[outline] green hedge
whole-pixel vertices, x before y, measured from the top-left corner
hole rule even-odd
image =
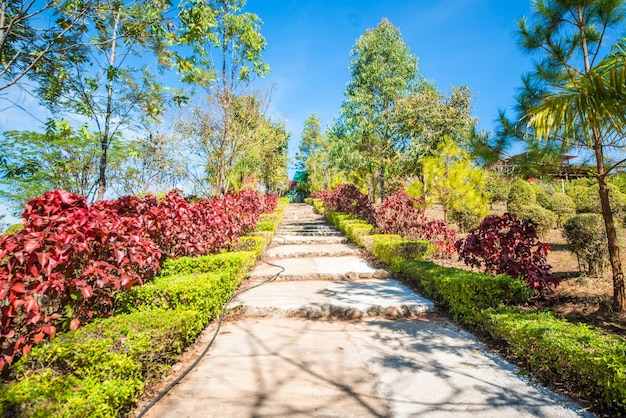
[[[325,210],[324,205],[322,199],[316,198],[310,198],[311,203],[316,213],[323,215],[325,214]]]
[[[457,319],[474,327],[482,325],[486,319],[485,310],[492,308],[499,308],[509,305],[517,305],[528,301],[533,293],[523,281],[504,275],[495,276],[459,269],[443,267],[432,262],[406,260],[400,263],[399,272],[408,281],[418,286],[429,297],[452,314]]]
[[[219,274],[213,273],[196,273],[180,276],[170,276],[160,277],[142,287],[135,287],[128,291],[121,294],[117,297],[118,311],[122,313],[131,312],[143,309],[147,306],[173,310],[173,309],[184,308],[196,310],[206,316],[206,322],[215,318],[220,312],[225,302],[234,292],[239,282],[233,274],[223,271]]]
[[[433,246],[428,240],[406,240],[399,235],[391,234],[377,234],[372,236],[373,242],[373,255],[394,272],[399,272],[401,263],[406,260],[422,260],[433,252]]]
[[[112,317],[59,336],[51,342],[36,347],[16,364],[15,370],[19,381],[0,388],[0,411],[3,416],[52,417],[117,417],[127,414],[135,403],[145,384],[160,379],[175,361],[184,348],[191,344],[206,324],[206,315],[198,311],[184,308],[171,311],[155,308]]]
[[[186,275],[194,273],[204,273],[217,272],[225,269],[235,274],[241,278],[253,267],[256,260],[256,256],[254,251],[241,251],[237,252],[214,254],[197,257],[181,257],[177,259],[172,259],[166,260],[160,273],[160,276],[177,275]]]
[[[265,231],[274,232],[274,231],[276,227],[276,223],[271,221],[259,221],[257,224],[256,231]]]
[[[532,372],[550,380],[562,382],[570,392],[590,401],[599,401],[617,415],[623,416],[626,412],[626,340],[603,334],[583,324],[576,324],[554,317],[553,313],[547,311],[532,313],[510,310],[503,312],[491,312],[488,329],[493,338],[505,341],[513,353],[523,359]]]

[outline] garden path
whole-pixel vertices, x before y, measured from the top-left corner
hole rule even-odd
[[[547,390],[533,385],[516,373],[515,368],[487,350],[471,335],[432,312],[433,304],[390,277],[386,271],[376,267],[308,205],[290,204],[265,259],[257,265],[243,285],[247,290],[230,303],[235,312],[227,318],[214,345],[194,370],[146,413],[145,417],[403,417],[418,416],[441,417],[475,416],[488,417],[563,417],[592,416],[574,404]],[[211,340],[214,330],[209,327],[192,350],[198,351]]]

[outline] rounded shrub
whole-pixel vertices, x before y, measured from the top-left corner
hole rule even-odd
[[[534,224],[539,235],[544,235],[552,228],[556,227],[558,218],[555,213],[536,204],[528,204],[520,206],[515,213],[520,220],[530,220]]]
[[[517,213],[517,211],[521,206],[535,204],[537,201],[536,189],[533,185],[522,179],[519,179],[512,184],[507,201],[507,210],[512,213]]]
[[[460,210],[451,209],[449,216],[450,220],[458,225],[460,232],[466,232],[478,226],[483,218],[484,218],[484,214],[476,211],[466,210],[458,211]]]
[[[579,262],[584,263],[586,272],[593,276],[597,276],[603,272],[608,262],[608,246],[606,232],[603,220],[601,215],[593,213],[577,214],[564,223],[563,234],[568,243],[569,248],[578,258]]]
[[[498,203],[506,203],[511,189],[511,186],[507,180],[500,176],[496,175],[489,175],[488,180],[486,185],[486,189],[489,197],[489,203],[493,205],[493,204]]]
[[[561,226],[570,218],[576,214],[576,207],[574,202],[566,193],[557,192],[551,195],[550,195],[545,208],[555,213],[557,217],[557,226]]]
[[[597,187],[574,186],[570,188],[569,193],[568,193],[572,199],[574,201],[577,213],[600,213],[600,204]]]

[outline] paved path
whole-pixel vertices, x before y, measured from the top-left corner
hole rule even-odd
[[[369,263],[309,206],[288,205],[283,222],[267,255],[267,261],[285,268],[278,278],[242,293],[231,305],[237,313],[229,317],[208,354],[190,374],[143,416],[150,417],[451,417],[468,416],[491,417],[563,417],[592,416],[547,390],[531,385],[517,374],[512,366],[489,352],[469,334],[432,313],[433,304],[389,277],[388,273]],[[243,285],[250,287],[271,279],[280,268],[260,262]],[[199,352],[213,335],[209,328],[191,351]]]

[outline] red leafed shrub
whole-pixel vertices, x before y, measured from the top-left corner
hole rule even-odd
[[[331,192],[327,190],[321,190],[313,192],[312,192],[309,197],[321,199],[324,203],[325,207],[327,199],[330,197]]]
[[[224,201],[231,198],[234,199],[234,210],[228,213],[233,219],[241,225],[243,235],[255,229],[259,219],[261,203],[257,194],[251,190],[243,190],[236,194],[231,192],[224,196]],[[229,210],[233,208],[233,206],[229,206]]]
[[[429,221],[424,214],[425,202],[423,198],[415,198],[408,196],[402,189],[392,195],[388,196],[376,212],[376,226],[381,233],[401,235],[409,239],[425,239],[430,241],[435,247],[435,256],[447,256],[455,252],[455,247],[456,235],[454,230],[450,229],[444,221]]]
[[[457,241],[456,246],[462,261],[466,264],[494,274],[506,274],[514,278],[519,278],[523,280],[533,289],[540,289],[557,286],[558,282],[551,274],[551,266],[546,263],[546,258],[551,246],[539,241],[536,229],[532,222],[527,220],[519,221],[514,214],[505,213],[501,216],[491,215],[485,218],[477,228],[473,229],[465,239]]]
[[[362,194],[358,188],[352,184],[339,184],[324,201],[324,206],[331,210],[356,215],[372,224],[375,224],[375,211],[372,203],[366,195]]]
[[[206,254],[209,249],[203,223],[198,220],[202,219],[197,204],[188,203],[177,189],[168,193],[164,198],[158,201],[158,205],[151,207],[143,215],[146,228],[152,239],[160,246],[167,257],[174,258],[185,256],[196,256]]]
[[[275,211],[277,206],[278,199],[278,195],[276,194],[265,194],[261,200],[261,204],[260,211],[261,214],[269,214]]]
[[[425,203],[423,198],[418,199],[409,196],[401,190],[388,196],[376,212],[376,225],[380,233],[401,235],[411,239],[417,239],[421,237],[422,227],[427,221],[424,213]]]
[[[56,331],[55,323],[64,316],[69,322],[69,328],[74,329],[94,315],[103,316],[111,314],[115,295],[121,288],[128,288],[152,277],[159,271],[161,252],[157,245],[145,235],[143,227],[133,216],[119,216],[107,202],[89,206],[82,197],[62,191],[52,191],[28,202],[23,216],[24,230],[16,234],[0,237],[0,350],[0,368],[12,363],[14,359],[29,351],[32,346],[47,337],[52,338]]]

